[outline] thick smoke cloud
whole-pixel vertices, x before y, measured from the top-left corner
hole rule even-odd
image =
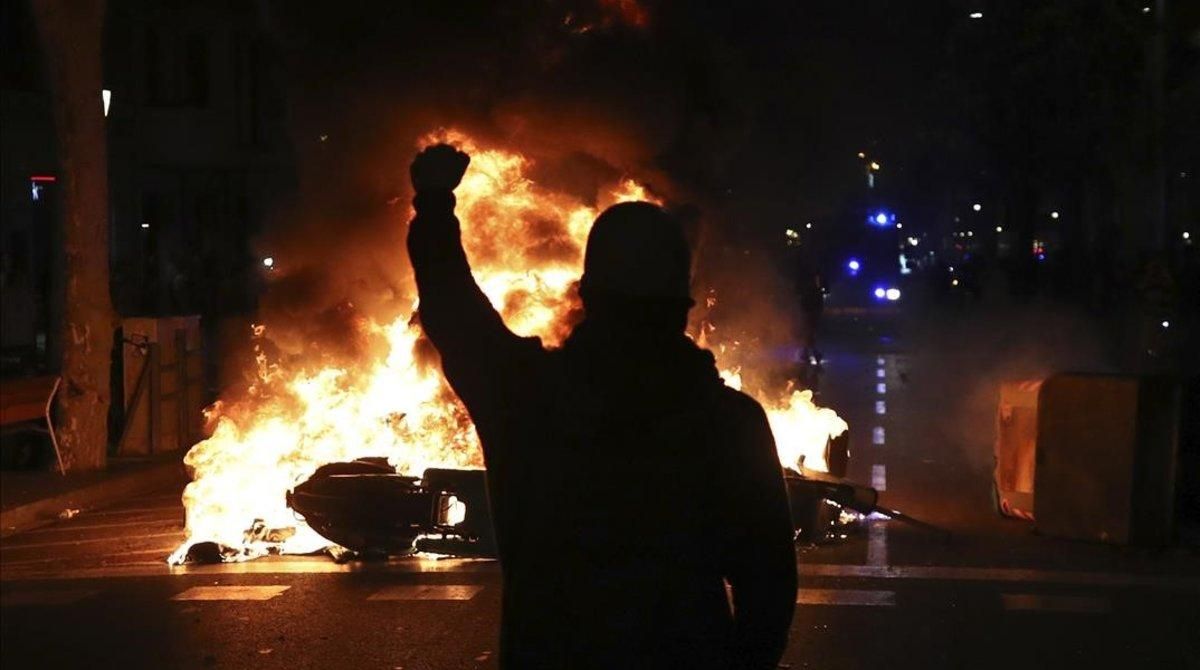
[[[654,23],[628,23],[611,13],[630,3],[541,3],[505,8],[367,5],[331,13],[268,3],[262,6],[277,38],[298,172],[296,195],[276,212],[257,244],[259,252],[277,258],[259,311],[272,339],[286,354],[318,354],[322,363],[361,356],[385,345],[362,333],[364,314],[385,322],[410,309],[414,295],[403,241],[410,210],[407,167],[421,137],[440,127],[460,128],[485,144],[518,150],[534,162],[530,177],[544,186],[591,202],[600,188],[626,176],[638,180],[671,205],[688,204],[698,244],[698,289],[718,286],[720,336],[767,348],[784,343],[791,334],[786,319],[775,318],[787,309],[788,282],[773,274],[763,252],[744,240],[745,226],[730,227],[742,213],[723,199],[720,187],[733,149],[747,128],[749,99],[738,83],[742,63],[721,41]]]

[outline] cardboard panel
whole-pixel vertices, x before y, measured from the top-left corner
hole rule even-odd
[[[1178,390],[1167,381],[1127,376],[1068,374],[1049,378],[1041,388],[1038,405],[1034,512],[1039,531],[1049,535],[1108,542],[1158,544],[1168,542],[1173,528],[1174,468],[1178,419]]]

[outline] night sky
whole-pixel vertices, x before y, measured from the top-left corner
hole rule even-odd
[[[906,154],[925,128],[950,111],[937,100],[947,32],[966,10],[936,2],[916,3],[887,0],[854,0],[845,2],[710,5],[684,2],[642,3],[634,21],[621,13],[621,2],[413,3],[344,3],[334,12],[280,3],[266,4],[269,24],[281,44],[290,113],[305,187],[385,199],[402,178],[414,137],[433,126],[454,124],[514,144],[538,158],[543,182],[578,182],[580,172],[602,179],[629,171],[679,199],[695,201],[759,230],[832,215],[863,178],[856,151],[868,150],[890,169],[903,169]]]

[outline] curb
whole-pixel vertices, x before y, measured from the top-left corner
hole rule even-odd
[[[59,514],[67,509],[86,511],[107,505],[120,500],[182,484],[188,481],[183,464],[177,461],[171,461],[133,472],[128,472],[48,498],[0,511],[0,539],[60,520]]]

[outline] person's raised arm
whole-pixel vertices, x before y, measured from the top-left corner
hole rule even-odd
[[[775,668],[785,650],[796,599],[797,577],[793,529],[782,470],[768,421],[761,407],[748,399],[735,450],[736,456],[730,477],[726,500],[725,575],[731,587],[734,610],[736,668]]]
[[[466,154],[448,145],[440,144],[422,150],[411,164],[410,173],[416,194],[413,203],[416,214],[409,227],[407,245],[417,284],[419,299],[419,316],[422,327],[441,355],[447,376],[462,396],[463,376],[478,370],[481,375],[493,361],[503,357],[503,349],[518,340],[491,305],[474,280],[461,241],[459,223],[454,213],[456,201],[453,192],[460,182],[470,160]]]

